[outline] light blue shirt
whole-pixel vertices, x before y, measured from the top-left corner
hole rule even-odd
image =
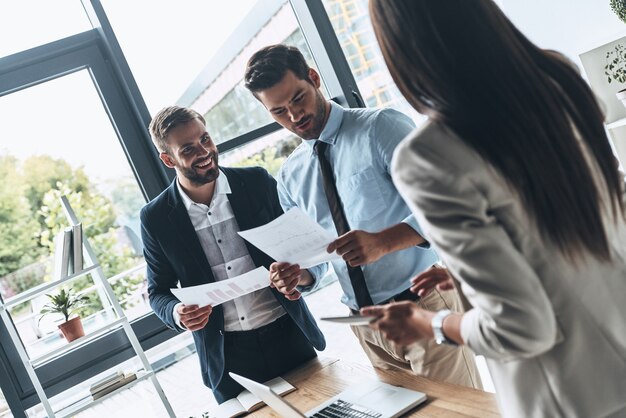
[[[422,235],[421,230],[410,210],[402,199],[391,180],[390,166],[394,148],[416,127],[411,119],[403,114],[391,109],[345,109],[331,101],[331,109],[327,123],[320,135],[319,140],[330,144],[326,154],[333,169],[338,192],[351,230],[363,230],[376,233],[403,221]],[[325,193],[317,156],[313,148],[316,140],[305,140],[285,161],[278,175],[278,192],[281,205],[285,211],[297,206],[325,229],[336,236],[336,232]],[[409,288],[411,278],[428,268],[438,260],[437,254],[426,245],[413,247],[386,255],[376,262],[362,267],[369,292],[374,303],[380,303]],[[340,260],[332,263],[343,290],[342,302],[355,310],[357,305],[345,262]],[[327,264],[309,269],[317,284],[328,268]]]

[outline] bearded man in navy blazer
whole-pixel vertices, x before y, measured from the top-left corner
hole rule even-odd
[[[266,224],[283,213],[277,197],[276,182],[263,168],[227,168],[218,166],[218,151],[206,129],[204,117],[190,109],[174,106],[161,110],[150,123],[150,132],[163,164],[176,170],[177,177],[170,186],[141,210],[141,220],[150,304],[157,315],[167,326],[179,332],[188,330],[192,332],[200,362],[203,380],[220,404],[237,395],[244,389],[229,377],[228,372],[234,372],[258,381],[267,381],[317,356],[314,349],[323,350],[326,343],[303,299],[290,300],[273,288],[266,288],[213,307],[185,306],[169,291],[178,284],[182,287],[199,285],[235,277],[261,266],[269,267],[275,261],[244,241],[236,232]]]

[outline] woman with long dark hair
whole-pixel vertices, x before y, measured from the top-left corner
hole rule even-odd
[[[430,120],[412,134],[396,149],[392,178],[452,274],[462,282],[462,289],[474,308],[464,313],[428,312],[407,302],[362,310],[381,317],[374,325],[395,341],[406,345],[420,338],[436,338],[440,343],[465,344],[486,358],[503,415],[513,417],[626,417],[626,195],[624,182],[603,127],[603,115],[591,91],[571,63],[558,53],[537,48],[514,26],[491,0],[371,0],[370,9],[376,35],[393,79],[411,105]],[[415,280],[414,291],[425,292],[437,283]]]

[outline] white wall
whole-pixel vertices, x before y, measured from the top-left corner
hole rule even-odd
[[[626,23],[621,22],[609,7],[609,0],[496,0],[507,15],[520,30],[540,47],[554,49],[563,53],[582,67],[579,54],[592,50],[626,35]],[[626,117],[626,110],[615,96],[615,92],[624,87],[623,85],[607,84],[603,75],[603,63],[596,67],[588,61],[599,54],[595,51],[586,55],[586,67],[583,76],[587,76],[607,116],[607,123]],[[616,154],[621,162],[623,169],[626,168],[626,125],[619,128],[607,130]]]
[[[507,15],[524,34],[541,47],[555,49],[567,55],[579,64],[578,55],[626,34],[626,24],[620,21],[609,7],[609,0],[499,0],[498,2]]]

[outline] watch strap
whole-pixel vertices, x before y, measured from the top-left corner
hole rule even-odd
[[[443,331],[443,325],[444,319],[453,312],[449,310],[445,309],[437,312],[433,318],[432,317],[431,326],[433,331],[435,342],[438,344],[458,345],[457,343],[451,340],[446,337]]]

